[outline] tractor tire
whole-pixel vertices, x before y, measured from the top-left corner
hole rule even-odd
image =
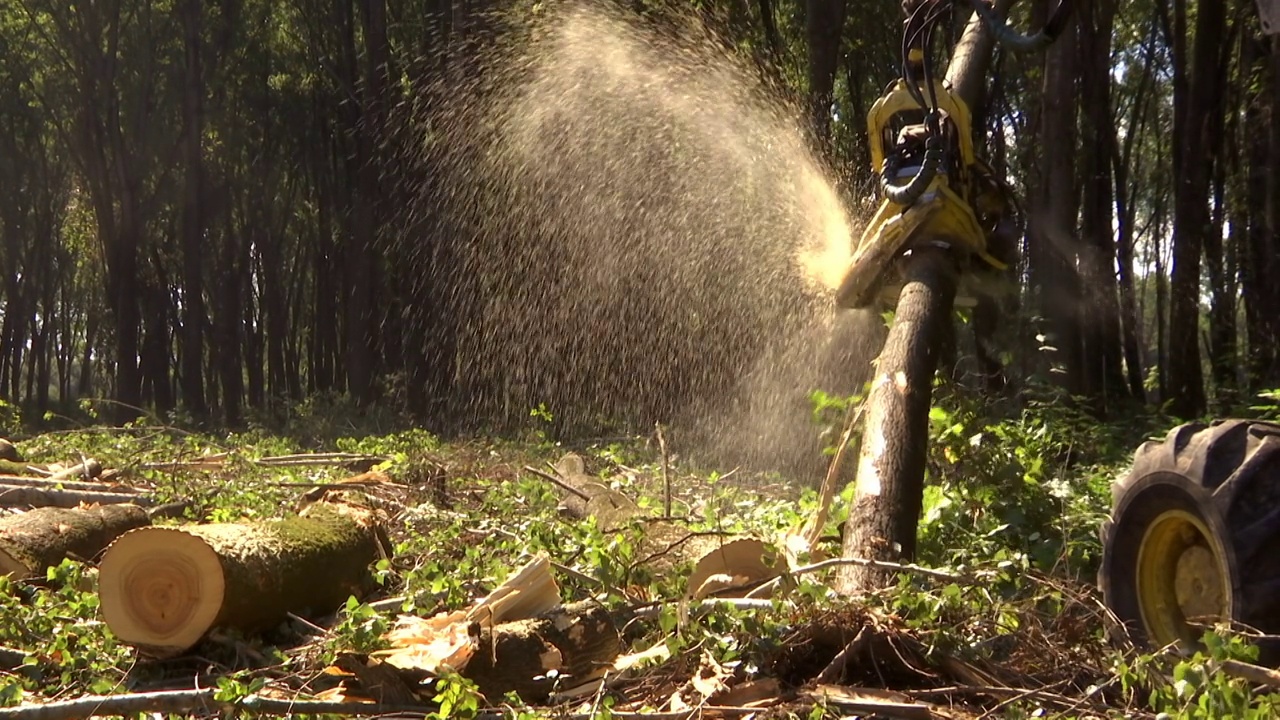
[[[1113,487],[1113,511],[1101,528],[1103,555],[1098,581],[1107,606],[1127,627],[1136,645],[1152,649],[1179,642],[1185,647],[1197,647],[1205,629],[1226,620],[1273,636],[1280,632],[1280,423],[1222,419],[1211,424],[1191,423],[1174,428],[1163,441],[1148,441],[1137,450],[1130,472]],[[1264,662],[1275,663],[1277,649],[1271,642],[1260,643]]]

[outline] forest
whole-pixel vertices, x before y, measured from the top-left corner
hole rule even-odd
[[[357,406],[394,402],[426,427],[444,430],[510,425],[541,403],[585,423],[666,421],[663,396],[715,400],[779,333],[763,310],[697,296],[701,317],[601,299],[608,352],[577,361],[572,326],[484,302],[497,290],[538,310],[539,296],[600,293],[586,281],[569,291],[549,280],[578,257],[533,251],[560,235],[565,248],[584,244],[594,217],[551,222],[539,199],[507,191],[496,209],[477,198],[516,186],[467,169],[485,134],[469,110],[520,97],[514,62],[494,59],[540,5],[401,3],[105,2],[82,6],[21,0],[3,18],[3,212],[0,399],[31,417],[73,413],[82,398],[112,400],[111,418],[128,421],[144,411],[236,426],[249,418],[267,419],[310,396],[345,395]],[[1209,3],[1082,1],[1064,39],[1042,54],[996,52],[984,117],[988,159],[1018,191],[1030,220],[996,344],[1011,380],[1052,382],[1104,414],[1135,406],[1159,406],[1184,419],[1241,408],[1255,392],[1278,384],[1276,293],[1267,279],[1276,250],[1280,124],[1272,122],[1280,62],[1252,1]],[[821,166],[824,188],[855,220],[870,179],[863,116],[895,73],[899,16],[887,1],[816,0],[808,3],[699,2],[695,15],[716,38],[720,65],[747,94],[766,94],[775,124],[796,125]],[[682,275],[674,247],[662,247],[644,273],[620,272],[611,292],[633,297],[632,283],[690,293],[693,280],[650,279],[646,274]],[[618,222],[692,246],[715,244],[637,214]],[[637,143],[677,137],[670,129],[627,113]],[[598,140],[604,115],[594,106],[562,126]],[[653,381],[640,389],[580,376],[627,373],[640,365]],[[661,173],[624,169],[657,207]],[[661,358],[633,361],[626,356],[636,333],[651,337]],[[764,189],[742,190],[725,165],[724,199],[767,200]],[[576,164],[554,170],[565,184],[603,174]],[[1015,6],[1024,27],[1048,11],[1043,2]],[[720,216],[727,231],[759,235],[748,218]],[[697,90],[693,67],[660,71]],[[704,187],[693,210],[710,214],[718,199]],[[633,11],[659,24],[660,8],[639,3]],[[505,326],[507,317],[542,337],[534,341]],[[600,140],[575,161],[618,148]],[[612,329],[633,321],[651,325],[629,334]],[[704,107],[703,121],[724,120]]]
[[[1272,0],[557,0],[8,0],[0,11],[0,720],[108,716],[363,716],[499,718],[986,717],[1267,718],[1280,711],[1280,491],[1280,284],[1268,279],[1280,266],[1280,7]],[[936,321],[913,314],[908,296],[935,297],[936,288],[908,272],[898,305],[843,305],[844,277],[889,195],[875,112],[909,68],[964,67],[963,41],[996,34],[979,73],[947,84],[965,102],[972,146],[1011,223],[983,231],[999,272],[975,277],[965,264]],[[970,17],[975,7],[1022,31],[1054,26],[1052,40],[1030,49]],[[909,59],[917,21],[933,60]]]

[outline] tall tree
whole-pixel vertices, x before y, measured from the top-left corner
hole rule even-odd
[[[1206,400],[1199,345],[1200,296],[1201,282],[1200,262],[1207,234],[1212,231],[1208,202],[1214,144],[1210,136],[1211,120],[1225,29],[1225,3],[1212,0],[1197,2],[1193,53],[1189,57],[1186,50],[1187,0],[1174,0],[1174,72],[1190,74],[1184,85],[1175,81],[1174,96],[1175,114],[1173,140],[1175,144],[1173,248],[1170,295],[1170,337],[1178,340],[1178,347],[1171,350],[1168,361],[1170,390],[1169,409],[1176,416],[1193,417],[1205,412]]]

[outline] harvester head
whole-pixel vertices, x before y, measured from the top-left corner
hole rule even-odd
[[[872,169],[881,179],[881,200],[877,211],[860,237],[850,265],[837,292],[837,304],[845,308],[893,307],[901,285],[895,262],[919,245],[944,246],[953,252],[964,271],[957,304],[972,304],[975,292],[986,292],[993,276],[1006,269],[1017,239],[998,236],[1011,230],[1007,221],[1013,210],[1012,196],[985,164],[978,160],[973,149],[969,108],[941,80],[931,79],[932,87],[924,87],[900,78],[872,107],[867,117]],[[927,92],[934,109],[926,110],[920,100]]]

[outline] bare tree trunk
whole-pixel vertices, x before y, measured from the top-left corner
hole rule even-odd
[[[825,150],[829,148],[835,74],[838,66],[841,39],[846,11],[846,0],[805,0],[805,32],[809,54],[807,72],[809,92],[809,108],[811,128],[816,144]]]
[[[1047,320],[1050,351],[1046,352],[1047,360],[1064,373],[1064,386],[1072,395],[1084,395],[1090,390],[1085,375],[1080,320],[1082,295],[1077,267],[1077,196],[1075,184],[1076,111],[1076,26],[1072,22],[1045,55],[1039,136],[1043,150],[1040,156],[1040,182],[1033,199],[1029,230],[1030,257],[1032,285],[1038,289],[1040,314]]]
[[[1111,38],[1116,8],[1116,0],[1086,0],[1077,7],[1080,23],[1081,101],[1084,113],[1083,144],[1099,150],[1081,154],[1081,174],[1083,183],[1081,264],[1082,292],[1087,322],[1081,322],[1083,380],[1095,412],[1105,414],[1112,398],[1124,396],[1127,390],[1123,377],[1120,335],[1120,312],[1116,274],[1116,244],[1113,232],[1114,187],[1111,158],[1114,154],[1115,130],[1110,98]]]
[[[202,61],[203,0],[183,0],[181,7],[185,57],[182,103],[184,131],[183,148],[185,163],[185,182],[182,212],[182,321],[181,388],[184,407],[197,419],[203,419],[208,414],[204,390],[203,363],[204,356],[203,333],[206,317],[203,284],[204,261],[203,254],[205,222],[202,206],[203,169],[204,85]]]
[[[938,360],[937,341],[945,332],[955,296],[957,279],[955,261],[940,249],[917,250],[903,261],[905,279],[892,326],[879,358],[867,400],[866,423],[861,443],[854,498],[844,536],[843,556],[886,560],[914,558],[928,447],[928,421],[933,378]],[[852,594],[882,587],[892,574],[873,567],[846,566],[841,569],[839,583],[844,593]]]
[[[1214,92],[1225,23],[1225,4],[1220,2],[1201,2],[1197,4],[1194,56],[1191,60],[1191,74],[1185,95],[1175,91],[1175,120],[1174,141],[1178,148],[1175,163],[1174,223],[1170,297],[1170,335],[1177,338],[1199,338],[1200,298],[1200,260],[1206,234],[1212,230],[1206,201],[1213,158],[1209,137],[1211,114],[1214,107]],[[1204,412],[1206,405],[1203,375],[1198,342],[1184,342],[1182,348],[1169,357],[1170,413],[1180,417],[1195,417]],[[1175,11],[1180,37],[1175,39],[1175,66],[1185,68],[1187,61],[1185,52],[1179,57],[1177,47],[1185,48],[1185,40],[1181,38],[1187,10],[1184,0],[1175,0]]]

